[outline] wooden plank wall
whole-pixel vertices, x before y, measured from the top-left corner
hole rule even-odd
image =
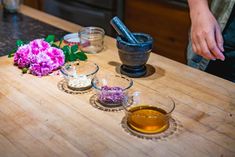
[[[183,4],[179,2],[172,3],[168,0],[162,1],[164,0],[137,0],[133,1],[129,0],[125,0],[125,22],[131,31],[138,32],[144,32],[150,34],[154,37],[155,42],[154,46],[153,51],[161,55],[186,64],[186,49],[188,41],[188,34],[190,26],[190,21],[187,3]]]
[[[44,0],[24,0],[23,2],[24,4],[36,9],[41,10],[42,10],[42,6],[44,5],[42,5]]]

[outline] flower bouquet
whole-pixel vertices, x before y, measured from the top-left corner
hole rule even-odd
[[[9,57],[14,57],[14,64],[18,66],[22,70],[23,74],[28,72],[34,75],[39,76],[45,76],[60,68],[64,63],[68,61],[84,60],[88,59],[85,53],[79,51],[77,45],[74,45],[70,46],[66,45],[61,48],[60,49],[62,41],[61,39],[58,46],[54,41],[55,36],[54,35],[50,35],[43,39],[37,39],[33,40],[28,43],[24,43],[23,41],[19,40],[16,41],[17,48],[12,51],[8,56]]]

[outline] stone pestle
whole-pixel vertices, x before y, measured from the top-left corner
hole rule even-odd
[[[135,37],[128,29],[123,23],[116,15],[110,22],[113,27],[120,36],[130,43],[135,44],[139,43],[137,39]]]
[[[150,55],[153,43],[153,39],[150,35],[143,33],[131,33],[118,17],[114,17],[110,22],[119,35],[116,38],[119,57],[122,63],[120,67],[120,73],[126,75],[130,77],[136,78],[144,76],[147,74],[147,69],[146,64]]]

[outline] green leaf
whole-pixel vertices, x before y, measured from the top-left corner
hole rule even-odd
[[[60,48],[60,47],[53,43],[51,46],[56,48]]]
[[[78,51],[78,45],[76,44],[72,46],[71,49],[71,53],[74,53]]]
[[[28,69],[29,68],[23,68],[22,71],[23,74],[27,73]]]
[[[68,55],[70,51],[70,47],[66,45],[66,47],[65,45],[62,49],[64,53],[68,53]]]
[[[17,48],[15,48],[8,54],[8,58],[9,58],[13,57],[15,53],[17,50]]]
[[[15,53],[10,53],[9,55],[8,53],[8,58],[9,58],[13,57]]]
[[[78,52],[80,53],[76,53],[77,58],[82,61],[88,60],[87,59],[87,55],[83,52]]]
[[[87,55],[83,52],[78,52],[78,46],[76,45],[74,45],[70,47],[66,45],[66,47],[65,45],[62,49],[64,53],[65,57],[65,62],[71,61],[75,61],[79,59],[79,60],[84,61],[87,59]]]
[[[16,42],[16,46],[19,47],[25,44],[24,43],[22,40],[17,40]]]
[[[58,48],[59,46],[60,48],[63,41],[63,37],[62,39],[61,37],[60,42],[58,46]]]
[[[55,37],[54,35],[48,35],[45,40],[47,42],[52,45],[54,43]]]
[[[62,49],[64,53],[65,57],[65,62],[69,61],[70,49],[70,47],[66,45],[66,47],[65,45]]]
[[[76,59],[76,57],[72,52],[69,56],[68,61],[75,61]]]

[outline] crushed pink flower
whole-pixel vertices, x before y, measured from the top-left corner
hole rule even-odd
[[[53,71],[58,69],[59,67],[63,65],[65,61],[65,57],[63,51],[60,49],[53,47],[52,47],[46,42],[42,39],[36,39],[27,44],[20,47],[19,47],[14,56],[14,63],[20,68],[29,68],[30,72],[34,75],[39,76],[45,76],[49,74]]]

